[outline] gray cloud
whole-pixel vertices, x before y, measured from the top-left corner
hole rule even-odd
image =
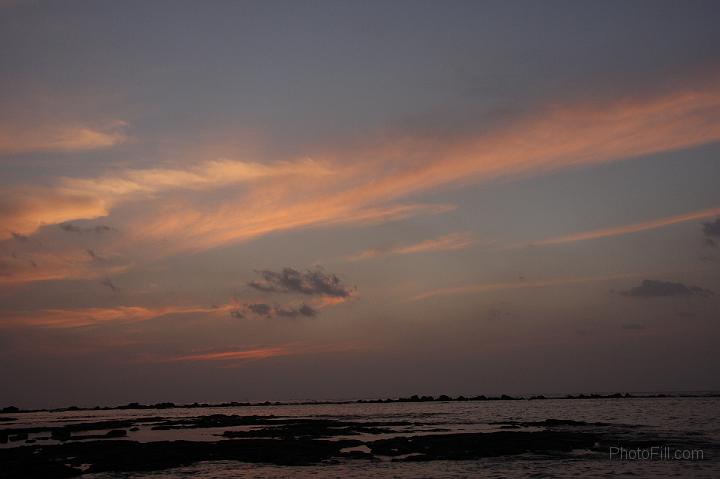
[[[255,314],[262,316],[270,316],[274,308],[268,304],[264,303],[253,303],[246,306],[248,310]]]
[[[720,238],[720,216],[712,222],[703,222],[703,232],[706,237],[713,237]]]
[[[327,273],[320,268],[313,270],[308,270],[304,272],[288,267],[279,272],[266,270],[256,271],[263,279],[249,282],[248,286],[260,291],[278,293],[298,293],[308,295],[318,295],[334,297],[350,297],[353,290],[345,285],[335,274]]]
[[[718,244],[715,238],[720,239],[720,217],[711,222],[706,222],[702,223],[705,240],[704,244],[709,247],[718,248]]]
[[[287,306],[280,306],[263,303],[248,303],[240,306],[236,309],[230,312],[231,316],[238,319],[243,319],[249,314],[269,318],[281,317],[285,318],[308,317],[314,317],[318,314],[314,308],[304,303],[297,307]]]
[[[309,317],[314,317],[317,315],[317,311],[309,305],[303,303],[302,305],[296,308],[290,307],[279,308],[275,310],[277,316],[286,317],[296,317],[300,316]]]
[[[113,283],[109,277],[101,281],[100,284],[107,287],[113,291],[113,292],[117,292],[117,288],[115,284]]]
[[[94,261],[100,262],[105,261],[105,258],[99,255],[92,249],[89,248],[85,250],[85,251],[90,258]]]
[[[15,240],[19,242],[26,243],[30,242],[30,237],[16,232],[11,232],[12,238]]]
[[[640,298],[665,297],[696,296],[707,297],[715,294],[711,291],[697,286],[688,286],[682,283],[674,282],[669,282],[653,280],[643,280],[640,286],[637,286],[625,291],[619,293],[625,296]]]
[[[106,225],[99,225],[92,227],[84,227],[78,226],[74,224],[68,223],[63,223],[58,226],[64,231],[74,233],[98,233],[98,234],[107,232],[114,231],[114,228]]]

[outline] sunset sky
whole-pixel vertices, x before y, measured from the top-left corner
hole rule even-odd
[[[4,0],[0,2],[0,252],[0,406],[43,407],[105,404],[382,397],[412,394],[516,394],[720,389],[720,4],[715,1],[497,1],[113,2]]]

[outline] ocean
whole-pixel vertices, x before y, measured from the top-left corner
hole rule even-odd
[[[324,404],[122,410],[47,412],[5,414],[15,420],[0,423],[0,428],[31,431],[25,440],[15,437],[0,446],[3,460],[14,461],[23,451],[67,447],[69,462],[87,452],[76,448],[83,443],[106,444],[105,453],[121,441],[136,441],[143,444],[163,441],[165,451],[179,445],[210,444],[232,441],[292,440],[287,449],[279,448],[269,459],[229,460],[225,456],[194,462],[190,458],[169,460],[144,471],[143,458],[137,464],[116,466],[93,467],[93,463],[74,464],[86,479],[199,477],[204,478],[439,478],[462,477],[485,478],[516,477],[720,477],[720,397],[670,397],[666,398],[568,399]],[[309,444],[313,441],[347,441],[340,454],[320,455],[306,461],[291,450],[293,444]],[[60,437],[60,428],[72,429],[72,438]],[[123,436],[104,435],[122,425]],[[411,438],[435,436],[427,445]],[[286,452],[292,460],[283,460]]]

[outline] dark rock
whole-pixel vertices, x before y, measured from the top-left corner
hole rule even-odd
[[[462,460],[528,453],[536,453],[567,452],[576,449],[590,449],[597,442],[598,436],[594,434],[546,431],[530,432],[503,432],[490,433],[473,433],[401,437],[379,440],[367,443],[373,454],[391,456],[416,455],[406,460]]]
[[[296,419],[282,419],[267,422],[272,426],[248,431],[225,431],[222,436],[230,438],[268,437],[287,438],[317,438],[363,434],[375,434],[390,433],[394,430],[381,426],[396,425],[408,425],[408,422],[387,422],[381,423],[344,421],[325,419],[309,419],[300,418]]]
[[[9,440],[10,442],[14,442],[23,441],[28,439],[28,434],[24,432],[22,432],[17,434],[11,435],[9,436]]]

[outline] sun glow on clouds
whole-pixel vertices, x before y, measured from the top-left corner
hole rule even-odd
[[[179,306],[149,307],[135,306],[123,306],[107,308],[48,309],[36,311],[29,311],[9,312],[1,316],[0,326],[29,326],[51,328],[74,328],[92,326],[96,326],[103,323],[118,322],[128,323],[146,321],[174,314],[200,314],[227,315],[231,309],[232,305],[224,305],[219,307]]]
[[[357,261],[394,255],[403,255],[439,251],[447,251],[463,249],[473,244],[474,240],[468,234],[462,233],[452,233],[438,238],[425,240],[417,243],[387,248],[377,248],[365,250],[347,257],[346,260],[351,261]]]
[[[552,245],[610,237],[626,235],[665,227],[676,224],[720,215],[720,208],[712,208],[703,210],[646,221],[632,224],[615,226],[546,239],[532,244],[537,246]]]
[[[278,346],[260,347],[226,351],[216,351],[164,357],[153,357],[149,356],[142,359],[143,362],[222,362],[225,367],[232,366],[225,363],[241,362],[266,359],[277,357],[296,355],[341,352],[345,352],[357,350],[366,348],[358,345],[348,344],[314,345],[299,343],[291,343]]]
[[[1,236],[9,239],[13,233],[31,234],[43,225],[104,216],[126,232],[121,250],[130,251],[142,250],[158,256],[187,251],[197,251],[290,229],[343,224],[364,224],[446,211],[453,206],[396,202],[405,197],[441,187],[538,174],[558,169],[608,162],[658,152],[690,147],[720,140],[720,90],[715,86],[691,91],[686,90],[642,101],[624,101],[603,105],[574,105],[546,109],[508,126],[463,139],[431,140],[420,138],[403,138],[374,147],[327,153],[320,158],[264,163],[253,161],[221,160],[198,163],[192,167],[129,169],[94,178],[60,178],[46,189],[17,188],[4,194],[0,200]],[[396,250],[397,255],[452,246],[452,238],[435,243],[425,243]],[[606,236],[614,233],[598,230],[587,234]],[[131,214],[122,215],[129,208],[140,204]],[[561,242],[573,239],[558,238],[547,241]],[[365,258],[378,253],[362,252]]]
[[[46,125],[38,127],[18,128],[0,124],[0,154],[13,154],[43,151],[62,152],[70,152],[108,148],[127,141],[127,136],[123,130],[128,125],[123,121],[113,121],[109,128],[101,129],[84,125]]]
[[[455,287],[444,288],[428,291],[417,295],[411,298],[411,301],[419,301],[438,296],[456,295],[463,294],[474,294],[507,290],[550,287],[554,286],[614,280],[642,276],[642,274],[612,274],[610,275],[605,275],[586,277],[580,277],[560,278],[531,281],[521,281],[496,283],[483,283],[466,285]]]

